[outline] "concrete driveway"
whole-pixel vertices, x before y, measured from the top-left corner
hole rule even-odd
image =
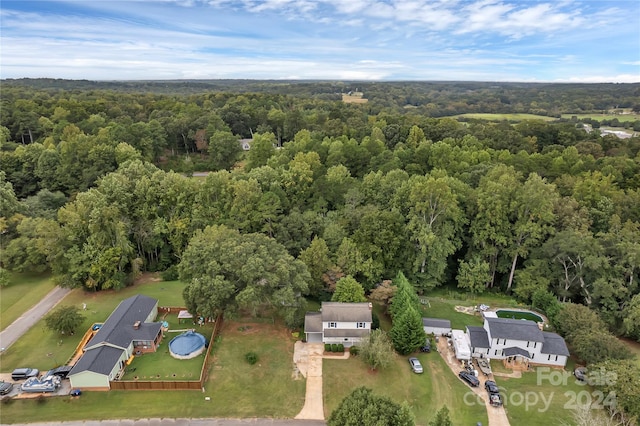
[[[486,377],[481,374],[478,378],[480,381],[480,386],[476,388],[469,387],[470,391],[476,394],[475,400],[481,399],[484,403],[486,407],[489,422],[489,426],[510,426],[510,424],[504,406],[496,407],[492,406],[489,401],[486,390],[484,388],[484,384],[486,380],[495,380],[493,375]],[[458,373],[463,370],[461,363],[456,358],[453,348],[448,345],[448,339],[444,338],[440,338],[437,344],[438,351],[456,376],[455,380],[459,380]]]
[[[324,420],[323,401],[322,360],[324,349],[324,344],[320,343],[304,343],[298,340],[294,346],[294,361],[300,374],[307,378],[306,389],[305,403],[302,409],[295,418],[301,420]]]

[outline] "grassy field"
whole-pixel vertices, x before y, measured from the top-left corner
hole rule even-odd
[[[487,424],[486,407],[478,405],[470,406],[460,403],[469,389],[455,377],[439,354],[433,353],[417,355],[426,371],[420,375],[412,373],[405,357],[398,356],[395,363],[391,367],[372,372],[357,356],[346,360],[337,360],[325,359],[323,363],[324,407],[326,417],[334,410],[342,399],[358,386],[370,387],[376,394],[385,395],[398,402],[407,401],[412,408],[418,425],[426,425],[443,405],[448,405],[454,425],[470,425],[479,422]]]
[[[52,332],[46,329],[44,320],[41,320],[0,356],[0,363],[3,372],[8,372],[16,368],[27,366],[45,370],[64,364],[72,355],[83,334],[93,323],[105,321],[114,309],[122,300],[137,294],[142,294],[159,299],[160,306],[183,306],[182,291],[185,284],[177,281],[167,282],[156,282],[152,281],[141,284],[137,284],[119,291],[87,292],[80,289],[74,290],[64,298],[60,305],[69,305],[81,307],[84,302],[88,307],[83,313],[86,319],[73,336],[63,336]]]
[[[601,120],[612,120],[615,118],[617,118],[619,122],[628,122],[633,121],[640,120],[640,114],[562,114],[561,117],[563,118],[570,119],[575,116],[578,120],[587,118],[600,121]]]
[[[553,121],[557,118],[552,117],[530,114],[521,113],[505,114],[483,113],[466,113],[468,114],[463,114],[452,116],[452,118],[460,118],[477,119],[491,121],[505,121],[503,120],[512,121],[535,120]]]
[[[572,424],[572,409],[576,402],[589,401],[596,402],[598,398],[593,389],[585,385],[578,384],[570,372],[565,372],[538,367],[535,372],[524,372],[521,378],[509,378],[499,377],[495,380],[502,391],[506,411],[511,424],[515,425],[542,426],[562,424],[563,421]],[[569,364],[566,370],[570,371]]]
[[[78,400],[67,396],[48,398],[39,404],[34,401],[14,400],[1,405],[1,424],[59,420],[106,419],[159,417],[172,418],[234,417],[239,418],[263,417],[292,418],[300,411],[304,402],[306,381],[292,379],[293,339],[287,329],[279,325],[225,322],[219,339],[214,343],[209,376],[204,392],[198,391],[131,391],[85,392]],[[250,351],[257,352],[259,359],[255,365],[248,365],[243,356]]]
[[[9,285],[5,287],[0,287],[0,330],[3,330],[41,299],[56,286],[49,275],[41,275],[12,273],[9,280]]]
[[[368,99],[361,97],[364,95],[361,93],[358,93],[350,95],[346,94],[342,94],[342,101],[345,103],[367,103]]]

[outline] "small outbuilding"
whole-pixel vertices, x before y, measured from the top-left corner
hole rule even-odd
[[[445,319],[433,318],[422,318],[423,326],[424,330],[426,334],[432,334],[436,336],[446,335],[450,335],[452,331],[451,324],[450,320]]]

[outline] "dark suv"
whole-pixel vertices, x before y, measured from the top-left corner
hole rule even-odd
[[[59,367],[58,367],[48,371],[44,376],[44,377],[51,376],[57,376],[61,378],[59,379],[66,379],[68,375],[72,368],[72,366],[61,366]]]
[[[33,377],[37,377],[39,373],[39,369],[25,368],[17,368],[19,369],[15,369],[12,373],[12,378],[14,381],[21,380]]]
[[[430,340],[431,339],[427,338],[424,345],[420,349],[421,352],[429,353],[431,350],[431,345]]]
[[[478,387],[480,383],[477,377],[476,376],[465,371],[461,371],[458,375],[463,380],[473,387]]]

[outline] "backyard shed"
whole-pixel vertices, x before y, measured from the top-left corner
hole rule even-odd
[[[432,318],[422,318],[423,326],[424,330],[426,334],[433,334],[436,336],[446,335],[450,335],[452,330],[450,321],[446,319]]]

